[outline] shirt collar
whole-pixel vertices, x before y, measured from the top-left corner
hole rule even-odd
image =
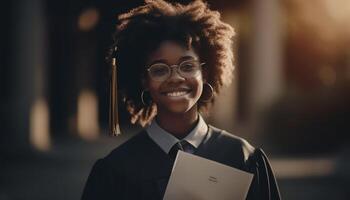
[[[147,132],[151,139],[157,144],[158,144],[165,153],[169,153],[170,150],[174,144],[180,141],[180,140],[159,126],[155,119],[153,119],[150,125],[146,129]],[[201,115],[199,115],[199,119],[196,126],[195,127],[183,140],[185,140],[197,149],[206,135],[208,130],[208,127]]]

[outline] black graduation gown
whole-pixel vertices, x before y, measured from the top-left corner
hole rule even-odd
[[[151,139],[144,130],[122,145],[113,150],[109,155],[102,159],[99,159],[94,165],[86,183],[81,200],[159,200],[163,197],[167,183],[169,179],[173,164],[173,160]],[[253,147],[243,139],[211,126],[209,126],[208,134],[194,154],[230,166],[253,173],[254,177],[247,196],[247,200],[279,200],[280,198],[278,187],[267,158],[261,149]]]

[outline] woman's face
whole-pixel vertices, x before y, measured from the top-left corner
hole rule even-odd
[[[203,76],[201,72],[191,77],[184,78],[174,69],[172,69],[170,76],[166,79],[162,81],[154,80],[147,74],[147,79],[145,82],[145,89],[149,91],[153,101],[157,106],[158,113],[163,112],[182,114],[187,112],[190,110],[197,111],[197,102],[201,95],[203,88]],[[199,57],[193,49],[188,49],[177,43],[172,41],[163,41],[160,45],[154,52],[152,52],[148,58],[146,67],[159,63],[166,64],[170,66],[179,64],[184,61],[195,60],[199,60]]]

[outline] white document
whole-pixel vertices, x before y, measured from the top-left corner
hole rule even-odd
[[[165,193],[163,200],[245,200],[247,194],[253,177],[253,174],[210,160],[191,154],[181,151],[179,151],[176,158],[168,184]]]

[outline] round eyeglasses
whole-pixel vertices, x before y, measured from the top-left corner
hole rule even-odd
[[[188,61],[184,61],[177,65],[172,65],[170,66],[164,63],[157,63],[150,66],[147,69],[149,76],[152,80],[159,81],[164,81],[170,77],[172,72],[173,67],[176,71],[181,77],[185,78],[189,78],[197,76],[201,71],[201,67],[206,63],[201,63],[197,60],[186,60]]]

